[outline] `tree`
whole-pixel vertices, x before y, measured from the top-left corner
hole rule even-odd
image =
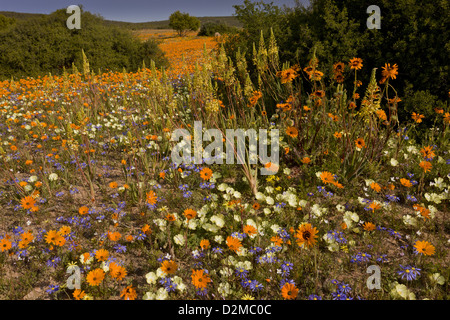
[[[169,18],[169,26],[177,32],[179,36],[184,36],[188,30],[195,31],[197,31],[200,26],[200,21],[198,18],[190,16],[188,13],[182,13],[179,11],[175,11],[177,12],[172,13]]]

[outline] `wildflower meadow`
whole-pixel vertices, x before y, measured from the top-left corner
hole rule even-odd
[[[419,108],[399,118],[402,102],[395,85],[402,76],[402,61],[387,60],[375,68],[367,68],[364,55],[335,60],[331,69],[326,69],[316,50],[293,61],[284,61],[273,29],[257,34],[259,40],[250,48],[236,48],[231,56],[229,46],[232,35],[198,36],[191,32],[183,38],[170,31],[141,30],[133,35],[142,41],[154,37],[169,63],[167,67],[157,67],[154,62],[144,63],[135,71],[98,71],[92,68],[90,55],[80,49],[82,68],[67,68],[60,74],[6,79],[0,83],[0,299],[25,300],[287,300],[447,300],[449,296],[449,261],[450,111],[448,104],[436,105],[426,116]],[[256,136],[260,148],[256,150],[245,141],[229,141],[226,130],[264,132]],[[174,160],[174,149],[180,143],[192,151],[182,162]],[[197,139],[194,127],[201,122],[203,136]],[[221,139],[207,134],[209,128],[222,133]],[[277,155],[277,161],[264,161],[263,150],[268,157]],[[235,156],[233,164],[224,160],[227,155]],[[175,137],[176,130],[185,132],[184,137]]]

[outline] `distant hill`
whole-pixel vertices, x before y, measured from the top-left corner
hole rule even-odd
[[[104,19],[104,24],[133,30],[148,29],[170,29],[169,24],[169,20],[158,21],[142,22],[137,23],[120,21],[108,20]],[[235,16],[219,16],[217,17],[197,17],[201,22],[202,24],[208,22],[222,22],[230,26],[238,27],[242,27],[242,25]],[[32,18],[46,16],[46,14],[29,13],[25,13],[6,11],[0,11],[0,14],[9,17],[16,19],[17,21],[30,19]]]

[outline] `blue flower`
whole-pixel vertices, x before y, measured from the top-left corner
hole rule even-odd
[[[310,294],[312,295],[309,295],[307,299],[310,300],[322,300],[322,297],[314,294]]]
[[[223,253],[223,249],[219,248],[220,247],[216,247],[212,249],[213,254],[214,253],[218,253],[219,254]]]
[[[251,280],[250,285],[249,283],[249,287],[252,291],[256,291],[261,290],[264,288],[263,285],[256,280]]]
[[[56,268],[58,264],[61,260],[61,258],[57,257],[52,258],[54,259],[49,259],[46,264],[47,266]]]
[[[235,272],[241,279],[245,279],[246,278],[248,274],[248,270],[245,269],[241,267],[235,270]]]
[[[144,234],[142,231],[140,231],[137,233],[139,234],[134,237],[138,240],[142,240],[146,238],[145,232]]]
[[[191,191],[187,191],[183,193],[183,197],[186,198],[190,198],[192,196],[192,192]]]
[[[293,264],[289,262],[285,261],[281,266],[282,274],[284,276],[288,276],[293,267]]]
[[[406,278],[407,281],[415,280],[420,274],[421,269],[416,268],[416,267],[408,265],[406,266],[399,265],[402,270],[396,272],[400,275],[401,275],[401,278],[404,279]]]
[[[332,295],[332,299],[335,300],[346,300],[347,298],[346,294],[339,291],[335,292],[333,292]]]
[[[50,288],[45,291],[49,294],[51,294],[55,292],[59,291],[59,286],[57,285],[51,285],[48,287]]]
[[[175,291],[177,287],[177,284],[173,282],[171,278],[165,278],[165,282],[163,284],[167,292]]]
[[[15,235],[20,235],[24,232],[23,228],[19,226],[14,226],[16,227],[13,227],[12,231],[14,234]]]
[[[120,244],[116,244],[113,248],[115,249],[117,253],[122,253],[126,252],[126,246]]]
[[[197,296],[198,295],[203,296],[207,295],[208,291],[207,293],[207,288],[203,288],[196,291]]]
[[[338,285],[338,291],[342,292],[342,293],[346,294],[350,293],[351,289],[351,288],[348,284],[342,283]]]
[[[252,282],[253,281],[245,278],[241,280],[241,285],[245,288],[247,288]]]
[[[295,285],[295,281],[291,279],[282,279],[279,284],[280,288],[281,288],[287,283],[289,283]]]

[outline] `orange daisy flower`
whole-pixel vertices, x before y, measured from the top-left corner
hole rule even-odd
[[[96,268],[88,273],[86,277],[87,282],[92,286],[97,286],[103,281],[105,276],[105,272],[101,269],[100,268]]]
[[[204,167],[206,168],[203,168],[200,172],[200,177],[204,180],[209,180],[212,176],[213,173],[211,169]]]
[[[298,229],[295,235],[294,236],[296,239],[297,243],[300,247],[304,247],[306,244],[306,247],[313,247],[316,242],[316,241],[318,230],[309,223],[303,223]]]
[[[208,274],[203,271],[205,270],[202,269],[198,270],[194,270],[193,268],[192,272],[191,277],[193,285],[197,288],[200,289],[206,288],[207,284],[212,281],[211,280]]]
[[[435,248],[430,242],[426,241],[417,241],[414,246],[416,248],[417,252],[422,254],[425,255],[433,255],[435,252]]]
[[[360,58],[353,58],[351,59],[349,64],[351,69],[358,70],[362,68],[363,64],[362,65],[363,60]]]
[[[226,243],[230,250],[237,252],[242,246],[242,244],[240,240],[234,237],[230,236],[228,236],[226,240]]]
[[[281,291],[282,296],[284,299],[291,300],[295,299],[297,297],[299,289],[294,285],[296,284],[286,283],[285,283],[282,288]]]
[[[130,285],[128,286],[122,290],[120,297],[123,297],[125,301],[126,300],[135,300],[137,296],[136,290],[131,286],[133,285]]]
[[[202,250],[206,250],[208,249],[210,245],[210,241],[206,239],[203,239],[202,241],[201,239],[200,246],[202,249]]]
[[[98,261],[106,261],[108,259],[109,255],[109,251],[104,249],[100,249],[96,251],[95,256]]]
[[[286,130],[286,134],[291,137],[294,138],[296,138],[298,135],[298,130],[294,127],[288,127]]]
[[[166,260],[162,262],[161,267],[162,271],[169,275],[175,273],[178,267],[177,263],[175,261],[171,260]]]
[[[188,220],[192,219],[196,217],[197,213],[195,210],[189,208],[185,210],[184,210],[183,214]]]

